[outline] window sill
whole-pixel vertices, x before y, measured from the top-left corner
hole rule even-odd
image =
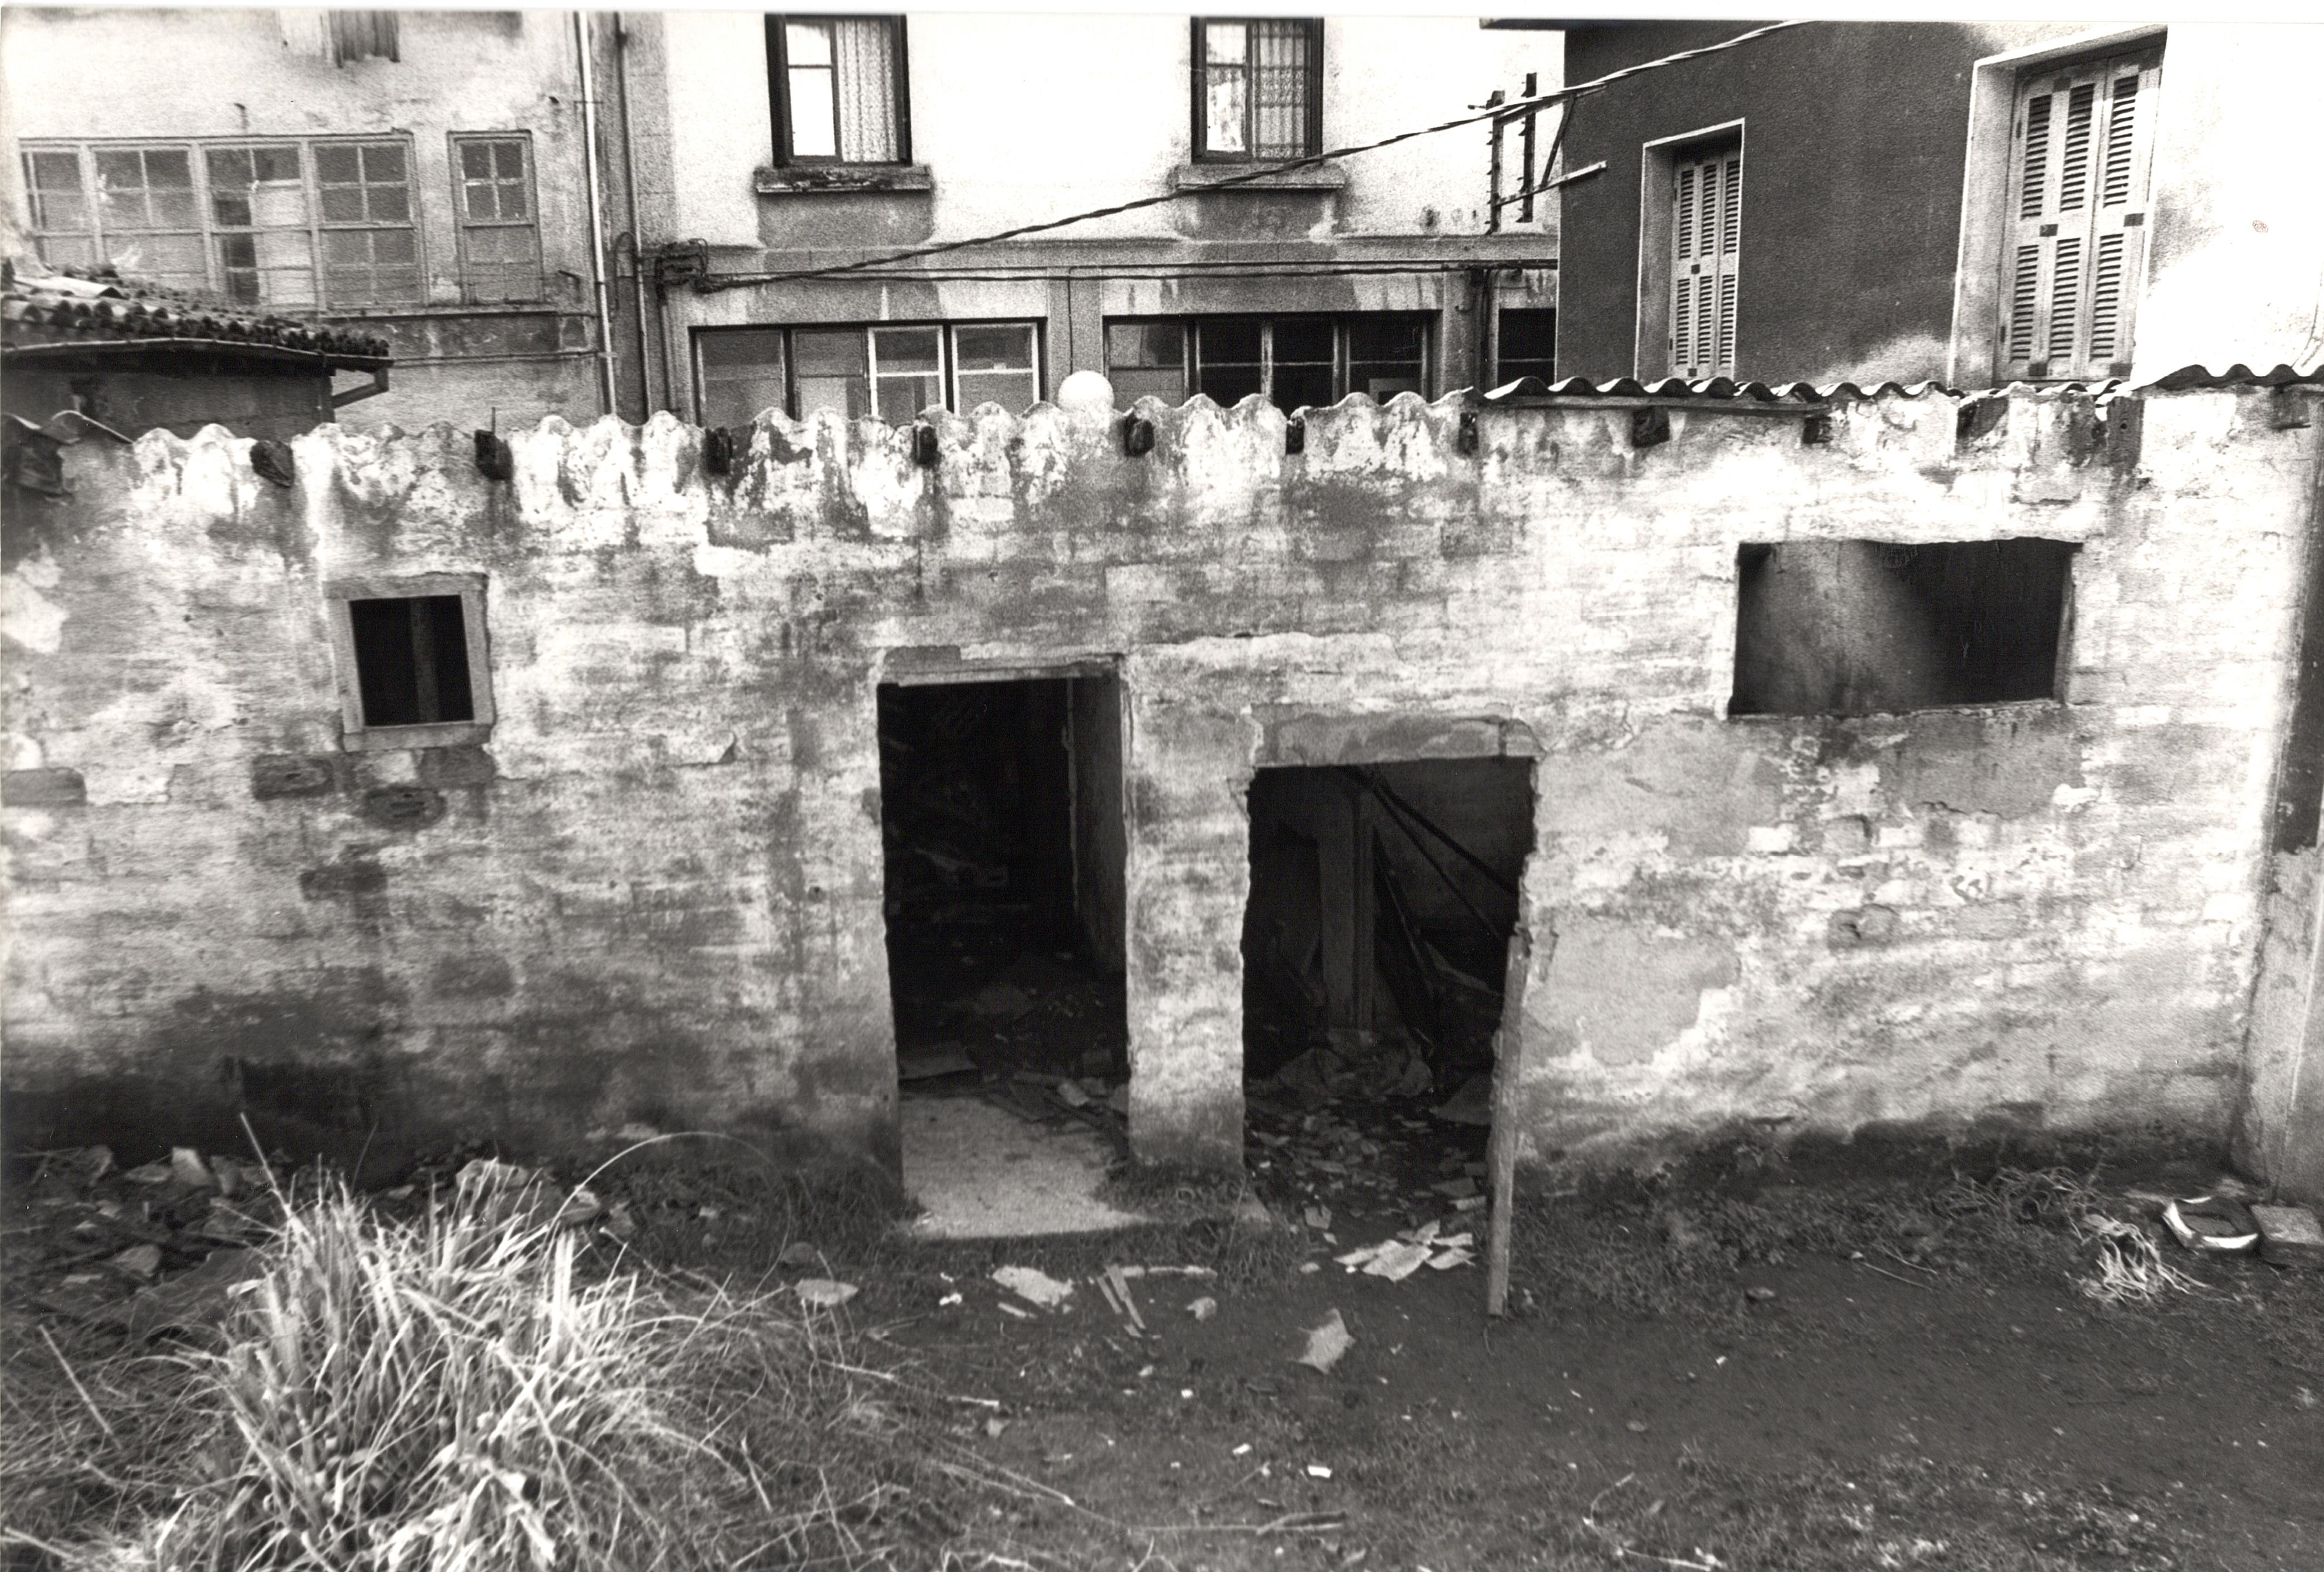
[[[1180,165],[1173,171],[1172,187],[1179,190],[1216,190],[1230,194],[1243,191],[1327,191],[1343,190],[1347,184],[1346,171],[1335,166],[1325,164],[1262,174],[1256,179],[1247,179],[1264,165],[1260,162],[1218,162]],[[1231,186],[1222,182],[1244,177]]]
[[[758,168],[753,176],[754,191],[761,196],[872,193],[904,193],[933,191],[933,175],[929,167],[923,164],[804,164]]]
[[[409,726],[346,729],[343,733],[343,752],[377,752],[414,750],[488,743],[492,727],[490,721],[466,721]]]

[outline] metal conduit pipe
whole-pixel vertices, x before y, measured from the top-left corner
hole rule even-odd
[[[577,51],[582,105],[592,281],[597,322],[597,356],[599,387],[603,413],[616,413],[610,299],[607,277],[599,172],[595,74],[586,30],[586,13],[574,13],[573,30]]]

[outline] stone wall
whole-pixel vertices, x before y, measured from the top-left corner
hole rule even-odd
[[[702,432],[670,420],[513,432],[512,480],[484,478],[466,432],[319,430],[296,441],[296,485],[278,487],[223,430],[69,449],[69,500],[11,499],[6,523],[9,910],[6,1107],[11,1142],[218,1140],[243,1112],[277,1139],[377,1155],[471,1133],[549,1151],[628,1123],[727,1129],[797,1161],[895,1157],[895,1078],[884,957],[875,690],[884,670],[1114,662],[1123,682],[1131,1138],[1146,1158],[1231,1162],[1240,1151],[1240,959],[1250,778],[1264,765],[1506,754],[1533,758],[1536,829],[1521,911],[1537,960],[1514,1003],[1531,1157],[1637,1155],[1739,1118],[1820,1132],[2033,1125],[2225,1138],[2236,1106],[2264,892],[2264,830],[2284,713],[2311,430],[2278,430],[2264,390],[2014,397],[1982,435],[1943,393],[1837,398],[1825,443],[1748,406],[1673,409],[1667,443],[1636,446],[1629,408],[1348,402],[1306,415],[1299,454],[1271,407],[1141,404],[1153,449],[1127,452],[1120,415],[1099,407],[940,418],[927,465],[908,428],[768,421],[714,474]],[[1918,542],[2025,537],[2077,542],[2064,699],[1854,719],[1728,718],[1740,544],[1852,539]],[[482,572],[497,722],[480,745],[345,753],[324,587],[336,578]]]

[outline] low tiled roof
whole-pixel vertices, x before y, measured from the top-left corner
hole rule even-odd
[[[385,338],[284,317],[249,314],[172,291],[124,282],[116,277],[20,272],[12,265],[0,281],[0,344],[10,354],[58,347],[130,347],[256,352],[269,358],[311,359],[329,366],[375,367],[391,360],[391,347]]]
[[[1844,381],[1822,384],[1796,382],[1774,384],[1722,377],[1695,380],[1673,377],[1646,382],[1630,376],[1594,380],[1577,376],[1549,382],[1528,375],[1485,393],[1484,402],[1499,403],[1540,399],[1623,398],[1737,402],[1761,404],[1820,404],[1840,399],[1871,399],[1892,393],[1916,399],[1932,393],[1958,397],[1963,392],[1935,382],[1860,384]],[[2285,364],[2259,374],[2239,363],[2218,374],[2200,365],[2185,367],[2142,385],[2160,392],[2254,386],[2277,386],[2324,383],[2324,364],[2302,373]],[[2074,391],[2102,395],[2128,386],[2122,379],[2082,383],[2012,384],[2011,388],[2043,396]]]

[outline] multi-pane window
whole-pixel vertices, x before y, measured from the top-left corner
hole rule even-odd
[[[409,149],[401,139],[147,144],[47,144],[23,153],[38,254],[52,266],[110,264],[130,279],[215,293],[236,302],[289,310],[417,301],[422,296],[418,240],[412,208]]]
[[[1293,19],[1197,19],[1194,24],[1194,122],[1196,159],[1205,161],[1267,161],[1305,157],[1321,150],[1321,82],[1323,28],[1321,21]]]
[[[702,423],[711,426],[746,424],[762,411],[775,408],[800,419],[828,409],[850,419],[872,414],[892,424],[905,424],[931,406],[966,411],[990,402],[1020,411],[1040,397],[1039,334],[1034,322],[705,329],[695,336]]]
[[[2117,377],[2130,373],[2134,319],[2148,216],[2149,171],[2161,57],[2160,46],[2139,54],[2036,71],[2020,85],[2015,112],[2002,296],[2002,375],[2010,378]]]
[[[1671,256],[1669,265],[1669,374],[1692,380],[1731,375],[1735,374],[1743,149],[1737,139],[1683,148],[1676,156],[1672,171]]]
[[[1198,391],[1224,406],[1257,393],[1285,410],[1328,404],[1353,391],[1384,401],[1400,392],[1427,393],[1430,319],[1421,314],[1367,313],[1341,317],[1283,316],[1110,320],[1106,325],[1107,374],[1118,399],[1126,404],[1149,394],[1176,404]]]
[[[523,135],[464,136],[453,138],[463,282],[468,298],[476,301],[527,301],[541,298],[542,289],[540,237],[529,138]]]
[[[1497,321],[1497,359],[1493,384],[1503,385],[1530,375],[1546,383],[1554,382],[1555,309],[1511,309],[1499,310]]]
[[[775,17],[767,19],[779,162],[896,163],[908,162],[908,120],[902,19],[871,16]]]

